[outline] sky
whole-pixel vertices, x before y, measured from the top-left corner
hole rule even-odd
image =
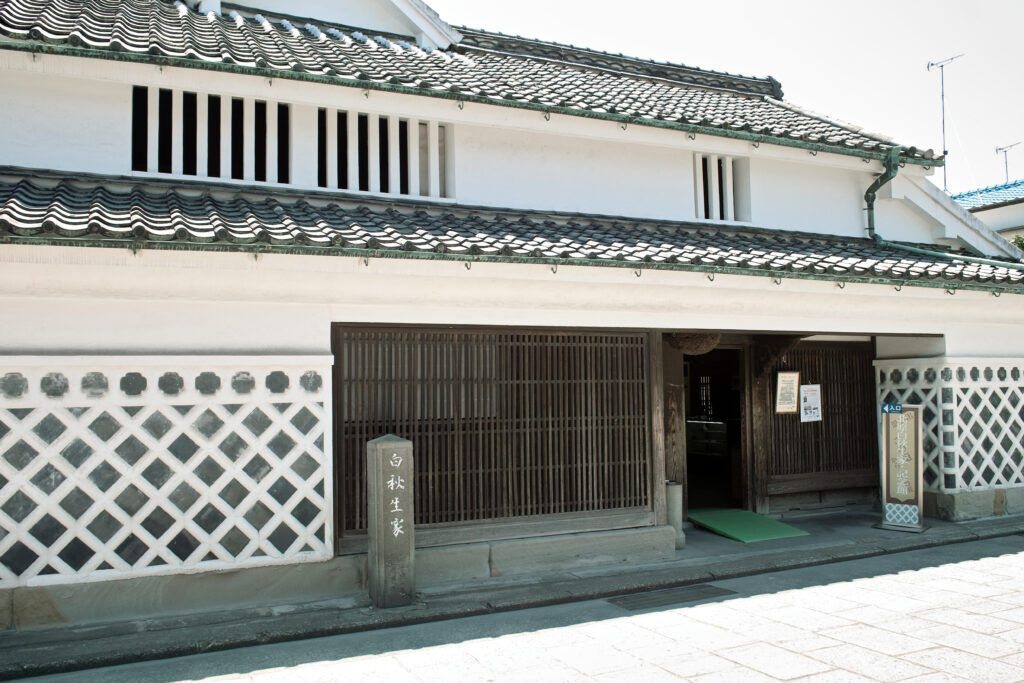
[[[927,64],[963,54],[945,68],[948,190],[953,194],[1005,182],[1004,157],[995,148],[1023,142],[1007,152],[1010,181],[1024,178],[1024,1],[1020,0],[866,0],[842,2],[815,0],[728,0],[696,2],[689,0],[513,0],[426,0],[448,23],[748,76],[772,76],[781,82],[787,102],[886,136],[903,145],[942,151],[940,70],[927,70]],[[936,169],[931,181],[943,188],[943,169]]]

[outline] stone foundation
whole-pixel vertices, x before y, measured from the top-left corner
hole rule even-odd
[[[949,521],[963,521],[989,517],[1016,514],[1024,514],[1024,487],[1013,488],[965,491],[951,493],[937,492],[925,492],[924,497],[925,515]]]
[[[262,606],[282,605],[341,599],[356,604],[368,603],[366,554],[335,557],[324,562],[281,565],[46,586],[20,587],[0,590],[0,629],[24,629],[75,623],[93,623]],[[455,583],[486,582],[490,577],[566,570],[597,565],[658,562],[673,558],[675,551],[675,530],[668,526],[550,536],[417,549],[415,561],[417,589],[429,589]]]

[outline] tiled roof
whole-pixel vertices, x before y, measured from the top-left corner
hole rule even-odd
[[[836,152],[879,154],[895,145],[893,141],[829,120],[780,102],[781,90],[775,80],[750,78],[618,56],[577,48],[466,29],[464,41],[447,51],[423,51],[409,38],[365,35],[354,29],[279,17],[272,20],[225,9],[225,15],[199,15],[181,2],[162,0],[0,0],[0,34],[10,39],[3,47],[150,60],[175,64],[273,72],[282,77],[315,78],[352,86],[398,90],[431,96],[457,98],[585,116],[598,116],[792,145],[806,144]],[[923,163],[933,155],[911,147],[905,156]]]
[[[990,206],[1024,200],[1024,179],[1008,183],[974,190],[954,195],[952,199],[968,210],[984,208]]]
[[[0,242],[187,248],[238,251],[256,250],[406,258],[422,257],[655,268],[950,287],[995,286],[1024,291],[1024,271],[960,261],[956,257],[920,256],[870,240],[761,229],[728,228],[703,224],[437,205],[413,201],[381,201],[337,193],[262,192],[234,186],[147,180],[145,186],[130,178],[69,178],[45,172],[29,176],[24,170],[0,168]]]

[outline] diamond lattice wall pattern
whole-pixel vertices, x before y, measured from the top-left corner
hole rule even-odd
[[[1024,362],[1018,359],[964,359],[933,358],[877,361],[879,402],[923,405],[924,481],[928,490],[949,492],[1018,486],[1024,485]]]
[[[318,357],[144,358],[7,359],[0,374],[0,587],[130,576],[207,568],[211,569],[330,558],[333,549],[330,437],[329,358]]]

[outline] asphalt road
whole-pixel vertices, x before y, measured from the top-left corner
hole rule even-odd
[[[614,599],[597,600],[242,649],[37,678],[32,681],[118,683],[164,682],[188,680],[247,681],[518,681],[610,680],[651,682],[660,680],[733,681],[795,680],[804,681],[1024,681],[1024,536],[1018,535],[729,580]]]

